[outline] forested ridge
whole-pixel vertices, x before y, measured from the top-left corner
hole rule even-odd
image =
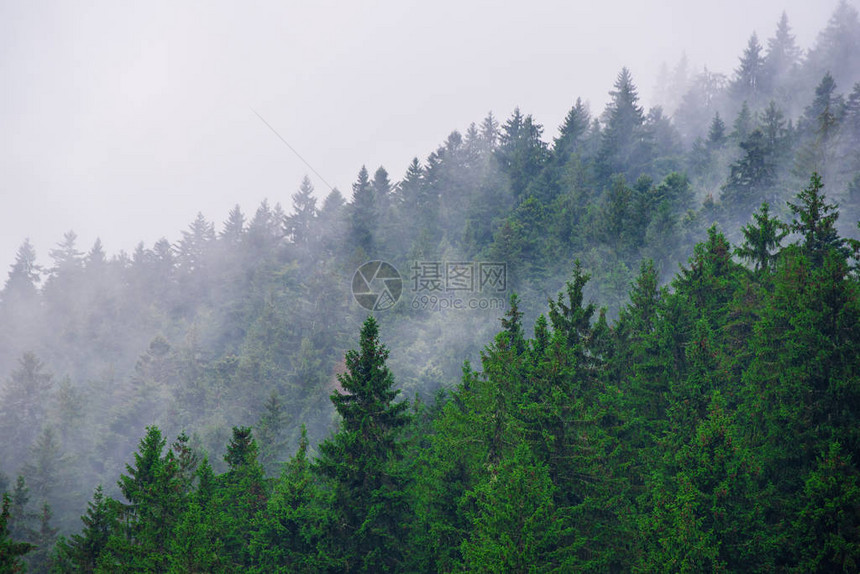
[[[597,115],[578,98],[551,141],[536,119],[517,109],[502,123],[492,115],[450,136],[423,161],[414,159],[400,180],[361,168],[348,199],[335,188],[319,203],[310,178],[292,195],[290,209],[264,201],[250,217],[236,206],[218,228],[201,213],[178,238],[110,256],[100,241],[83,251],[69,231],[43,264],[30,242],[23,242],[0,295],[0,572],[199,572],[852,571],[860,569],[860,227],[860,18],[844,1],[808,51],[797,46],[785,14],[763,45],[753,33],[732,74],[689,71],[683,58],[660,79],[662,107],[642,108],[631,70],[619,71],[607,108]],[[367,260],[386,260],[405,275],[416,261],[504,262],[507,270],[506,309],[435,311],[411,306],[407,293],[393,309],[368,314],[349,292],[356,269]]]

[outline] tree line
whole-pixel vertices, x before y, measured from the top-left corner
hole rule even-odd
[[[0,491],[10,494],[3,519],[14,545],[35,570],[48,568],[56,539],[83,535],[79,517],[100,508],[120,530],[109,527],[113,557],[144,556],[145,522],[130,498],[139,455],[182,495],[152,507],[153,516],[187,515],[210,467],[212,497],[196,506],[214,515],[210,539],[224,568],[263,563],[260,553],[237,558],[240,542],[229,533],[259,531],[224,525],[229,481],[258,479],[233,467],[245,459],[262,469],[256,502],[244,501],[243,520],[253,521],[276,495],[283,464],[306,443],[303,462],[288,463],[305,499],[296,527],[314,533],[300,554],[323,559],[307,568],[358,568],[352,560],[364,550],[339,545],[359,511],[340,507],[355,498],[319,469],[323,444],[339,434],[346,419],[329,396],[351,370],[345,356],[366,315],[349,297],[352,272],[367,259],[383,259],[404,270],[415,260],[505,261],[512,291],[503,328],[517,352],[500,348],[496,313],[422,313],[402,304],[375,318],[392,347],[386,363],[408,403],[392,454],[403,466],[386,467],[386,510],[417,532],[396,535],[373,523],[375,545],[418,543],[426,554],[395,549],[386,568],[424,570],[476,569],[492,552],[474,528],[503,528],[489,501],[514,495],[491,490],[520,480],[520,492],[551,492],[552,508],[540,503],[565,529],[522,540],[523,547],[555,548],[538,561],[559,568],[669,569],[694,546],[714,564],[738,564],[727,548],[752,548],[765,534],[725,542],[725,531],[700,509],[731,515],[713,490],[738,476],[756,477],[747,487],[762,512],[731,524],[767,533],[760,554],[802,570],[801,545],[778,545],[801,531],[795,496],[821,496],[856,457],[846,436],[852,406],[851,321],[856,306],[856,222],[860,218],[860,68],[858,13],[842,1],[814,45],[804,53],[795,42],[785,15],[764,47],[753,34],[731,77],[706,70],[692,76],[680,62],[667,83],[664,105],[643,109],[631,71],[623,68],[600,115],[577,99],[551,141],[533,117],[517,109],[502,123],[493,116],[452,134],[421,162],[417,157],[397,182],[384,169],[360,170],[348,199],[338,189],[320,201],[306,178],[293,196],[291,209],[264,202],[249,217],[237,205],[219,227],[200,214],[176,240],[109,255],[100,240],[86,251],[72,231],[49,253],[49,265],[24,241],[0,294]],[[803,518],[842,524],[850,532],[853,486],[845,482],[835,516],[810,505]],[[170,522],[156,536],[155,549],[190,538]],[[691,450],[691,440],[712,444],[717,462]],[[722,467],[730,479],[705,479],[700,468]],[[248,453],[229,460],[217,454],[234,444]],[[180,568],[163,551],[155,569]]]

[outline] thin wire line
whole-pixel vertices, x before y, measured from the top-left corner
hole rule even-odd
[[[295,150],[264,118],[255,110],[252,107],[251,109],[264,124],[288,147],[329,189],[333,191],[333,187],[323,178],[317,170]]]

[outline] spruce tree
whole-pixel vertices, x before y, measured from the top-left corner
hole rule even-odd
[[[309,255],[311,243],[314,235],[315,221],[318,215],[314,194],[314,187],[309,178],[304,176],[299,189],[292,197],[293,203],[293,213],[286,218],[287,232],[292,241],[307,255]]]
[[[11,498],[5,491],[2,495],[2,510],[0,510],[0,572],[12,574],[21,573],[25,572],[25,566],[21,559],[25,555],[30,552],[33,548],[31,544],[23,542],[17,542],[12,539],[9,532],[8,525],[10,517]]]
[[[777,219],[770,216],[769,204],[764,202],[753,215],[753,221],[742,228],[742,232],[744,236],[744,242],[735,251],[737,256],[752,263],[756,272],[760,274],[771,271],[775,263],[781,240],[788,234],[787,227]]]
[[[337,390],[330,397],[341,420],[338,432],[319,446],[319,457],[314,465],[315,472],[330,481],[333,508],[338,515],[326,540],[331,546],[328,553],[338,563],[338,570],[346,572],[381,572],[394,570],[403,559],[403,540],[407,525],[407,502],[405,498],[405,478],[399,467],[403,447],[399,439],[401,431],[409,419],[406,402],[394,402],[400,391],[393,388],[394,379],[386,364],[389,352],[379,340],[378,324],[372,316],[363,323],[359,349],[346,353],[346,373],[337,376],[343,391]]]
[[[56,557],[60,572],[95,572],[102,552],[107,545],[111,535],[118,527],[115,501],[105,496],[101,484],[96,489],[85,513],[81,518],[85,528],[78,534],[74,534],[67,540],[62,538],[58,541]]]
[[[737,101],[747,101],[754,109],[758,109],[763,92],[764,68],[764,58],[761,53],[762,48],[755,33],[749,38],[747,46],[740,60],[739,66],[735,72],[735,78],[731,86],[731,90]]]
[[[610,93],[612,99],[605,110],[601,119],[605,127],[602,132],[601,142],[596,164],[599,177],[605,182],[614,174],[623,173],[633,182],[640,174],[649,172],[651,155],[647,134],[644,129],[645,117],[643,109],[639,104],[639,97],[630,72],[625,66],[618,75],[613,89]]]
[[[375,245],[375,234],[378,221],[378,215],[375,194],[366,167],[362,166],[357,179],[352,185],[353,193],[352,201],[350,205],[350,233],[349,237],[352,249],[360,249],[365,257],[372,256]]]
[[[790,229],[803,237],[803,248],[805,253],[816,266],[821,264],[827,251],[834,249],[847,256],[847,250],[835,227],[839,214],[837,206],[827,202],[823,189],[822,177],[817,173],[813,173],[808,186],[797,195],[795,203],[789,203],[789,207],[796,217],[795,221],[790,224]]]

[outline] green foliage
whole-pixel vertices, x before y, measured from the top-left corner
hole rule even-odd
[[[753,35],[731,80],[707,69],[689,79],[685,62],[674,72],[675,96],[645,111],[629,70],[621,70],[604,113],[595,114],[578,98],[553,139],[533,117],[517,108],[501,127],[492,114],[463,131],[453,131],[427,157],[410,161],[400,182],[384,168],[360,171],[349,200],[333,189],[318,208],[310,180],[301,181],[289,214],[264,200],[249,221],[236,206],[220,231],[200,213],[178,237],[110,256],[98,240],[85,255],[69,231],[41,266],[29,241],[20,247],[0,297],[0,461],[17,483],[0,485],[12,490],[0,544],[38,544],[22,563],[58,571],[377,571],[446,572],[467,570],[646,571],[820,571],[856,569],[860,315],[856,216],[860,213],[860,84],[840,94],[856,78],[858,14],[843,2],[813,47],[801,52],[783,15],[765,49]],[[356,265],[379,257],[405,270],[416,261],[496,261],[508,265],[505,311],[423,314],[400,305],[380,319],[393,343],[391,363],[373,318],[362,327],[361,347],[342,360],[359,313],[348,290]],[[119,476],[119,490],[96,491],[87,509],[81,492]],[[783,200],[814,171],[811,182],[788,206]],[[55,527],[66,535],[47,553]],[[162,436],[183,430],[169,450]],[[301,432],[298,452],[290,458],[289,445]],[[416,397],[410,410],[398,389]],[[83,531],[70,533],[83,511]]]
[[[61,538],[57,544],[57,551],[55,559],[55,569],[60,572],[96,572],[100,557],[103,551],[107,546],[111,535],[118,530],[117,505],[110,499],[105,497],[101,484],[96,489],[88,506],[86,514],[80,518],[84,525],[80,534],[73,534],[68,540]]]
[[[402,473],[400,431],[409,421],[406,402],[394,402],[399,392],[393,388],[394,380],[385,363],[389,352],[379,341],[377,321],[371,316],[366,319],[361,330],[359,350],[351,350],[346,355],[346,373],[337,377],[344,392],[336,389],[331,399],[341,420],[337,434],[319,445],[319,457],[314,465],[315,472],[330,482],[330,502],[335,512],[330,531],[325,535],[326,554],[341,570],[351,572],[392,570],[402,562],[405,548],[403,542],[408,507],[405,497],[407,477]]]
[[[25,571],[24,563],[20,559],[34,548],[31,544],[24,542],[16,542],[11,538],[8,526],[10,516],[11,498],[5,491],[2,495],[2,511],[0,511],[0,571],[12,574]]]
[[[535,461],[526,445],[521,444],[512,455],[491,472],[484,482],[465,494],[467,499],[474,499],[473,527],[470,537],[461,544],[465,567],[471,572],[545,572],[553,570],[555,561],[552,555],[558,544],[562,525],[556,513],[553,497],[555,488],[545,466]]]
[[[836,205],[827,202],[823,189],[822,177],[817,173],[813,173],[808,186],[799,193],[796,198],[796,203],[788,203],[792,213],[796,215],[796,220],[790,224],[790,229],[803,237],[803,248],[805,253],[815,265],[820,265],[827,251],[833,249],[845,254],[844,241],[840,238],[835,226],[839,214]]]
[[[742,232],[744,236],[744,243],[735,250],[737,256],[753,264],[756,272],[761,275],[772,270],[776,261],[776,253],[779,249],[781,240],[787,235],[788,231],[785,225],[775,218],[770,217],[769,205],[765,201],[753,215],[753,221],[742,228]]]
[[[258,572],[317,572],[325,568],[325,562],[318,556],[317,547],[320,543],[327,527],[327,511],[321,503],[321,494],[318,483],[311,470],[311,465],[308,455],[308,438],[303,426],[298,452],[285,466],[265,509],[260,512],[255,519],[253,539],[251,543]]]

